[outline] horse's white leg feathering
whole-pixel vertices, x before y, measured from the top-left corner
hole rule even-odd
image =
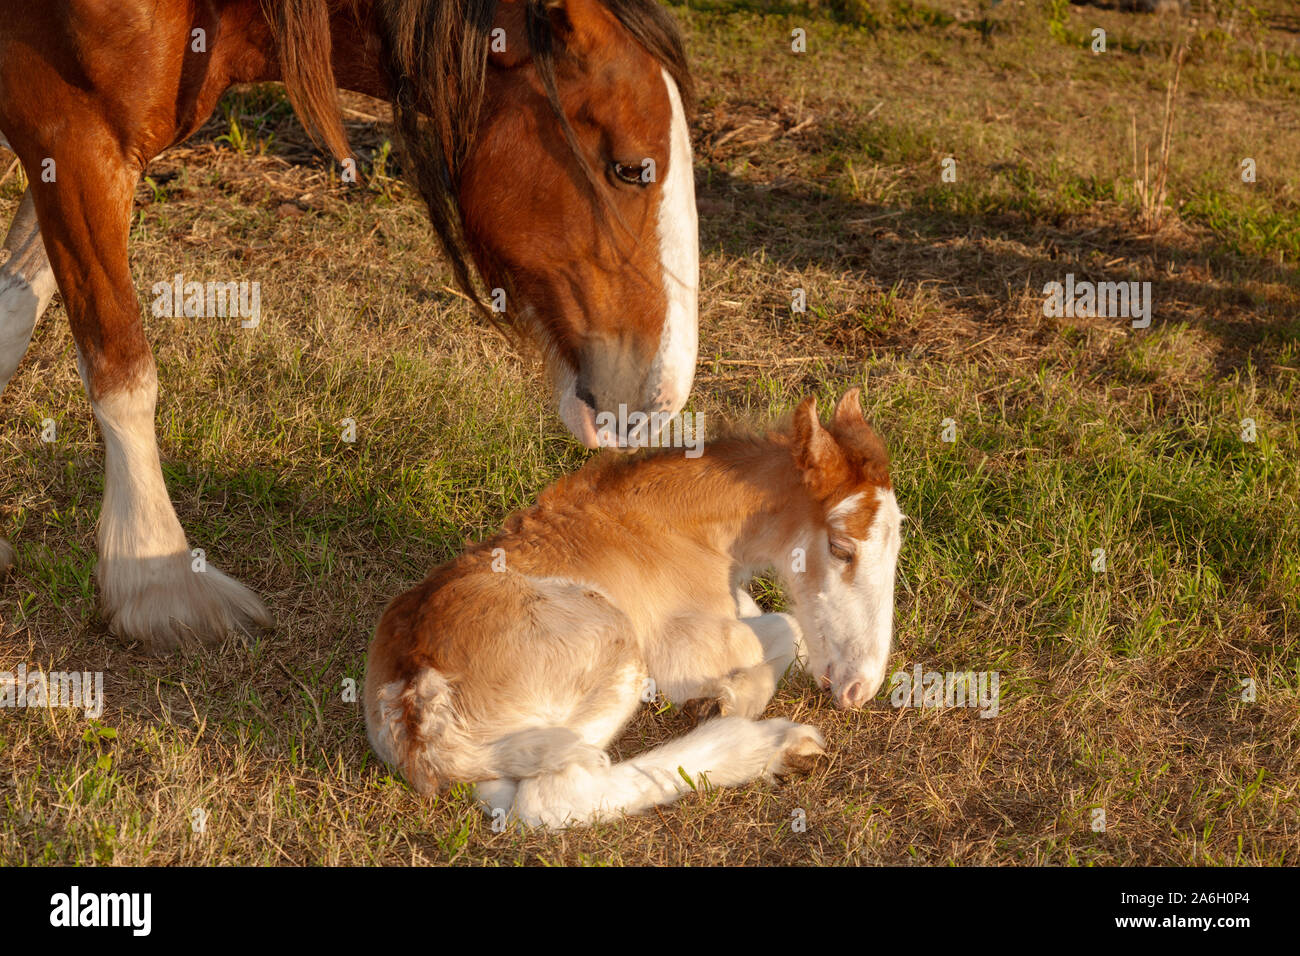
[[[99,529],[99,580],[104,611],[113,632],[140,637],[155,649],[167,649],[193,641],[198,636],[218,635],[270,626],[270,616],[254,593],[192,554],[164,485],[154,427],[157,374],[151,366],[133,386],[91,399],[106,445],[105,489]]]

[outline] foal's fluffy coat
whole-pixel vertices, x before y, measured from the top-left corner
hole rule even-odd
[[[694,460],[674,451],[598,458],[545,491],[534,506],[511,515],[503,531],[440,568],[389,604],[370,649],[365,693],[368,734],[377,753],[424,793],[453,782],[476,782],[483,803],[528,823],[557,827],[605,819],[672,801],[690,788],[682,772],[721,787],[806,769],[823,750],[818,730],[783,719],[758,720],[783,672],[798,656],[846,708],[864,704],[882,683],[892,632],[892,595],[899,522],[883,443],[863,420],[856,388],[841,400],[829,429],[820,423],[813,398],[802,402],[790,427],[763,437],[733,438],[709,444]],[[604,751],[640,705],[648,687],[715,716],[679,739],[612,766]],[[741,587],[755,571],[773,567],[794,595],[796,615],[763,614]]]

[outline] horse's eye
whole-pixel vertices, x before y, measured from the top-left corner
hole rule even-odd
[[[613,174],[620,180],[631,185],[643,186],[647,184],[642,174],[644,170],[640,164],[627,164],[615,161],[612,165]]]
[[[833,540],[829,542],[829,550],[833,557],[846,563],[852,561],[855,555],[855,550]]]

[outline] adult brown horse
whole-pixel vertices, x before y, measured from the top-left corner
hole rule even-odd
[[[268,613],[253,592],[212,568],[197,574],[161,474],[154,422],[158,378],[128,265],[127,243],[134,189],[148,161],[201,126],[232,83],[283,80],[301,120],[343,161],[349,153],[335,94],[339,87],[390,99],[405,157],[461,286],[474,297],[471,271],[506,294],[506,319],[540,343],[555,384],[560,416],[584,444],[597,444],[597,415],[627,409],[676,414],[690,390],[696,354],[698,239],[686,111],[692,97],[680,37],[673,20],[652,0],[42,0],[0,0],[0,133],[20,159],[31,181],[4,244],[11,252],[0,273],[0,390],[9,381],[57,284],[67,309],[81,375],[106,443],[106,481],[98,535],[100,600],[111,630],[160,651],[270,624]],[[0,570],[12,562],[14,552],[0,540]]]

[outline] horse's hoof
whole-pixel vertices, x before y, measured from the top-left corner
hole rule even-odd
[[[150,653],[161,654],[188,647],[219,644],[230,635],[252,636],[273,626],[274,620],[258,597],[248,588],[209,565],[202,571],[193,570],[189,554],[150,559],[117,559],[101,562],[99,575],[102,607],[111,632],[123,640],[141,642]]]

